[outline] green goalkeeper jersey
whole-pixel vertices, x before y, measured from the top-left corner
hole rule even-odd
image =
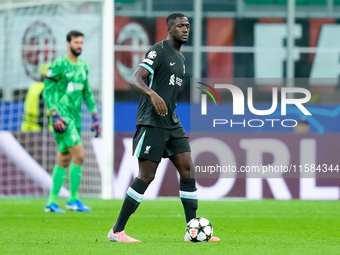
[[[49,110],[56,109],[60,115],[66,122],[73,121],[77,127],[81,127],[81,106],[83,98],[88,108],[91,113],[97,112],[94,97],[89,85],[88,78],[88,67],[86,63],[79,59],[77,64],[70,62],[66,55],[53,61],[47,73],[47,78],[45,81],[45,87],[43,91],[43,98],[46,103]]]

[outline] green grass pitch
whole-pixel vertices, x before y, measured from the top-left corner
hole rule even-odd
[[[131,218],[126,228],[127,234],[142,241],[141,243],[111,243],[106,238],[108,232],[116,219],[123,200],[83,199],[85,203],[92,207],[92,211],[88,213],[68,212],[64,214],[45,213],[43,209],[47,199],[11,199],[5,198],[0,200],[0,254],[142,254],[293,254],[340,254],[340,201],[284,201],[266,200],[254,201],[240,200],[200,201],[197,215],[209,218],[214,228],[214,235],[221,238],[221,243],[188,243],[183,241],[185,225],[184,213],[179,199],[145,200]],[[59,199],[59,205],[65,209],[65,200]]]

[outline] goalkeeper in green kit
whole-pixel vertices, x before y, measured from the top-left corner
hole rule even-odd
[[[45,212],[51,212],[62,213],[66,211],[60,209],[56,202],[60,190],[66,177],[67,169],[69,166],[69,181],[70,197],[65,205],[67,209],[81,212],[90,211],[91,209],[79,200],[79,188],[81,181],[83,160],[85,156],[85,151],[82,145],[81,138],[81,106],[83,98],[92,116],[93,122],[91,130],[96,132],[97,137],[100,133],[101,129],[94,98],[89,86],[88,77],[88,67],[86,63],[77,57],[82,53],[84,35],[78,31],[70,31],[67,35],[67,46],[68,50],[66,55],[53,61],[47,73],[47,78],[45,81],[45,87],[43,91],[43,98],[48,108],[51,112],[54,132],[54,137],[57,144],[57,161],[53,171],[52,178],[53,182],[45,210]]]

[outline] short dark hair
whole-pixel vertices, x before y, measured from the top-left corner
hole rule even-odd
[[[170,27],[171,26],[171,22],[174,21],[179,17],[187,17],[183,14],[181,13],[173,13],[171,14],[167,17],[166,22],[167,27]]]
[[[70,31],[67,35],[67,42],[71,42],[72,38],[76,38],[81,36],[84,37],[84,34],[76,30],[74,30]]]

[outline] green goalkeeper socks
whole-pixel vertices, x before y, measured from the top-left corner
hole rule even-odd
[[[48,205],[49,205],[56,202],[58,197],[59,192],[65,180],[66,174],[66,169],[61,167],[57,165],[55,165],[52,175],[52,185],[48,199],[47,204]]]
[[[47,203],[47,205],[49,205],[53,203],[56,203],[60,190],[64,183],[66,176],[67,169],[61,167],[57,165],[55,165],[54,170],[53,168],[52,179],[53,183],[50,192]],[[71,163],[69,170],[69,181],[70,197],[68,202],[72,202],[78,199],[79,199],[79,188],[81,180],[82,172],[82,166],[74,165],[76,164]]]
[[[79,187],[81,182],[82,172],[82,166],[75,165],[74,163],[71,163],[69,170],[69,181],[70,197],[68,201],[68,202],[72,202],[79,199]]]

